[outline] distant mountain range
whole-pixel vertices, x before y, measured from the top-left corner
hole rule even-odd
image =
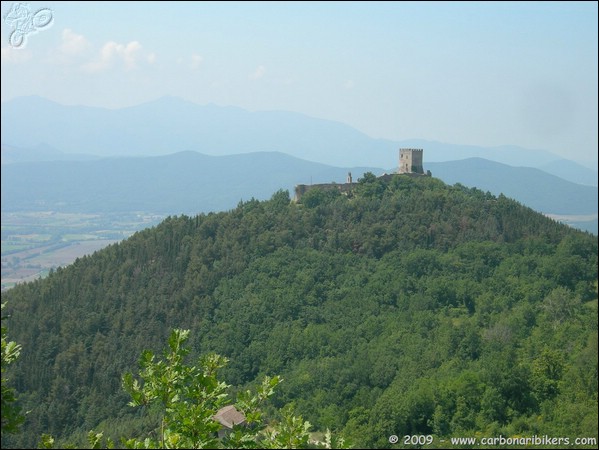
[[[20,97],[2,104],[2,210],[113,211],[144,211],[172,214],[218,211],[232,208],[242,199],[267,199],[280,188],[291,190],[297,184],[345,182],[349,170],[357,180],[366,170],[377,174],[394,171],[397,166],[398,148],[424,148],[424,167],[448,184],[458,183],[511,197],[534,209],[549,214],[597,215],[597,171],[544,151],[510,146],[488,148],[420,140],[392,141],[372,138],[345,124],[282,111],[251,112],[238,108],[196,104],[173,97],[166,97],[137,106],[115,110],[78,106],[64,106],[39,97]],[[595,218],[590,230],[597,229]]]
[[[294,184],[305,184],[334,181],[345,182],[350,169],[357,180],[365,171],[382,172],[378,169],[368,168],[344,169],[306,161],[282,153],[266,152],[215,157],[188,151],[164,156],[142,157],[107,158],[91,161],[57,161],[2,164],[2,211],[27,210],[48,210],[80,212],[148,211],[167,214],[196,214],[200,212],[219,211],[230,209],[236,206],[240,200],[267,199],[279,189],[288,189],[293,193]]]
[[[430,163],[426,165],[427,170],[431,170],[434,176],[441,179],[448,184],[460,183],[470,187],[476,187],[482,190],[491,192],[496,195],[503,194],[508,197],[513,198],[539,212],[559,214],[591,214],[597,212],[598,191],[597,187],[576,184],[545,172],[538,169],[526,167],[514,167],[480,158],[469,158],[469,159],[439,163]]]
[[[344,183],[350,170],[355,181],[368,170],[380,176],[385,170],[369,167],[339,168],[303,160],[278,152],[265,152],[215,157],[188,151],[165,156],[148,157],[107,158],[88,161],[49,161],[6,164],[2,165],[2,210],[50,210],[76,212],[144,211],[167,214],[190,214],[231,209],[241,200],[268,198],[279,189],[288,189],[293,196],[294,185],[331,182]],[[578,185],[533,168],[514,167],[478,158],[470,158],[465,160],[424,164],[426,169],[431,170],[434,176],[450,184],[459,183],[498,195],[502,193],[540,212],[558,214],[597,214],[597,187]]]
[[[423,140],[392,141],[372,138],[345,124],[306,116],[298,113],[279,111],[250,112],[240,108],[197,104],[174,97],[165,97],[136,106],[114,110],[92,107],[62,105],[40,97],[31,96],[17,98],[2,104],[1,124],[2,128],[3,162],[46,160],[53,154],[56,159],[66,159],[56,151],[70,154],[108,156],[155,156],[190,150],[213,156],[261,152],[281,152],[302,159],[338,167],[396,167],[399,147],[415,147],[425,149],[425,162],[439,162],[478,157],[515,166],[535,167],[579,184],[597,185],[597,171],[541,150],[530,150],[515,146],[485,147],[449,144]],[[35,149],[36,155],[16,156],[14,152],[6,152],[5,148]]]
[[[3,133],[2,144],[31,149],[43,143],[67,153],[82,153],[103,156],[155,156],[190,150],[209,155],[221,155],[274,151],[278,151],[307,160],[340,166],[368,165],[383,167],[394,163],[397,155],[389,150],[397,147],[395,143],[373,139],[346,125],[336,122],[313,118],[295,113],[278,111],[264,112],[250,112],[240,108],[211,105],[199,105],[173,97],[166,97],[137,106],[115,110],[78,106],[64,106],[39,97],[21,97],[2,104],[2,129],[9,131]]]
[[[22,148],[1,144],[1,164],[9,164],[21,162],[61,161],[80,161],[99,159],[98,156],[86,154],[65,153],[45,144],[41,144],[33,148]]]

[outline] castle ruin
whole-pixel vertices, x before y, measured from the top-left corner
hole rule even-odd
[[[423,165],[423,149],[405,148],[399,148],[399,161],[398,170],[392,174],[385,174],[380,177],[386,178],[397,175],[422,176],[431,176],[431,171],[424,172]],[[304,184],[299,184],[295,186],[295,201],[300,201],[301,197],[308,191],[315,188],[323,190],[337,190],[345,195],[349,194],[357,183],[353,181],[350,171],[347,177],[347,182],[340,184],[336,183],[312,184],[308,185]]]
[[[399,149],[399,168],[398,173],[400,174],[411,173],[424,174],[423,165],[423,149],[404,148]]]

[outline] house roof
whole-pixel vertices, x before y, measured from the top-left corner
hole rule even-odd
[[[227,428],[231,429],[234,425],[238,425],[242,424],[246,421],[244,414],[236,409],[234,405],[229,405],[222,408],[214,415],[214,419],[222,425]]]

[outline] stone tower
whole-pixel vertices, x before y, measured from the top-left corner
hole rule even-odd
[[[413,173],[424,174],[423,165],[423,149],[401,148],[399,152],[399,169],[398,173],[402,174],[405,173]]]

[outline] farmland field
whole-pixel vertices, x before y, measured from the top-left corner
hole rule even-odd
[[[50,270],[68,265],[78,258],[96,251],[130,236],[135,232],[158,223],[164,216],[139,212],[112,214],[87,214],[48,212],[1,212],[1,276],[2,290],[8,289],[18,283],[33,280],[47,275]]]

